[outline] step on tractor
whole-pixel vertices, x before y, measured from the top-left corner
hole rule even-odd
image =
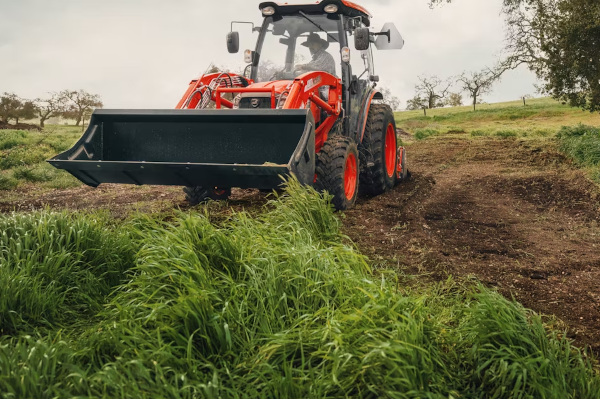
[[[188,202],[195,204],[211,199],[216,200],[227,199],[233,188],[277,189],[288,176],[294,175],[301,183],[329,193],[336,208],[341,211],[353,206],[359,193],[378,195],[391,189],[408,175],[405,150],[398,144],[394,116],[377,87],[379,78],[374,72],[373,47],[382,50],[402,49],[404,41],[394,25],[388,22],[379,33],[370,31],[372,15],[363,7],[345,0],[325,0],[318,3],[300,5],[266,2],[258,5],[264,19],[260,28],[249,22],[231,22],[232,30],[226,37],[228,52],[239,53],[240,34],[233,29],[237,25],[258,36],[255,49],[243,52],[246,67],[243,73],[221,72],[208,73],[192,81],[175,110],[96,110],[84,135],[71,149],[49,160],[50,165],[67,171],[86,184],[95,187],[103,183],[183,186]]]

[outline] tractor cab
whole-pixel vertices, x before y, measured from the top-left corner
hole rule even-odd
[[[286,86],[300,76],[308,72],[324,72],[330,74],[341,82],[341,93],[345,119],[342,128],[347,136],[358,136],[361,120],[366,117],[360,113],[373,98],[382,98],[375,88],[379,79],[375,72],[371,43],[381,50],[399,49],[403,47],[404,41],[393,24],[386,24],[381,33],[370,33],[371,14],[362,7],[345,0],[326,0],[319,3],[293,5],[270,2],[260,3],[259,8],[264,18],[262,27],[253,29],[259,33],[255,50],[246,50],[244,56],[247,66],[243,75],[256,84]],[[241,95],[240,108],[256,108],[271,107],[265,95],[259,96],[253,95]],[[232,31],[227,39],[229,53],[239,52],[239,33]],[[321,89],[321,97],[325,100],[328,95],[325,90]],[[315,118],[319,124],[322,119],[315,110]]]

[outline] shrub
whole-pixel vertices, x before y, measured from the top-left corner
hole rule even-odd
[[[415,135],[414,135],[417,140],[422,140],[431,136],[438,135],[439,133],[440,132],[434,129],[426,128],[428,129],[418,129],[415,131]]]
[[[0,131],[0,150],[7,150],[20,145],[27,143],[27,133],[24,131],[15,131],[11,130],[9,131]]]
[[[557,136],[560,143],[560,150],[572,158],[576,162],[581,165],[594,167],[600,165],[600,128],[582,125],[581,124],[573,127],[564,127],[559,131]]]
[[[18,185],[18,181],[12,177],[7,174],[0,172],[0,190],[11,190],[15,189]]]

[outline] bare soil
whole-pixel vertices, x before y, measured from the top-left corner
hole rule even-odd
[[[413,178],[380,197],[360,199],[356,207],[343,215],[345,233],[377,264],[391,266],[425,281],[445,280],[450,275],[458,278],[472,276],[538,312],[557,317],[566,323],[571,337],[580,345],[589,345],[600,355],[600,190],[582,172],[574,167],[551,146],[531,141],[487,139],[474,140],[453,135],[412,143],[409,148],[409,164]],[[110,210],[117,218],[136,210],[144,212],[170,212],[173,208],[188,209],[181,188],[104,185],[97,189],[82,187],[66,190],[38,191],[33,187],[21,189],[0,200],[0,212],[25,211],[43,208],[82,210],[102,208]],[[259,210],[268,196],[256,190],[234,190],[227,209]]]

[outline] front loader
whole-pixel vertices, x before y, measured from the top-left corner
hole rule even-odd
[[[66,170],[86,184],[95,187],[103,183],[183,186],[188,201],[193,204],[212,199],[227,199],[233,187],[267,189],[277,188],[285,177],[293,174],[301,183],[331,193],[336,209],[343,210],[354,205],[359,192],[376,196],[390,189],[407,176],[405,150],[398,145],[394,117],[391,109],[382,103],[383,96],[376,88],[379,79],[374,73],[372,47],[382,50],[403,48],[403,40],[393,24],[386,24],[381,32],[374,33],[369,30],[371,15],[363,8],[346,0],[325,0],[315,4],[293,5],[266,2],[259,5],[264,19],[261,27],[251,29],[259,34],[255,50],[246,50],[244,56],[247,66],[243,74],[224,72],[211,73],[191,82],[175,110],[95,110],[86,133],[71,149],[49,160],[50,165]],[[239,52],[239,32],[227,34],[227,46],[230,53]],[[319,60],[332,60],[326,72],[318,66]]]

